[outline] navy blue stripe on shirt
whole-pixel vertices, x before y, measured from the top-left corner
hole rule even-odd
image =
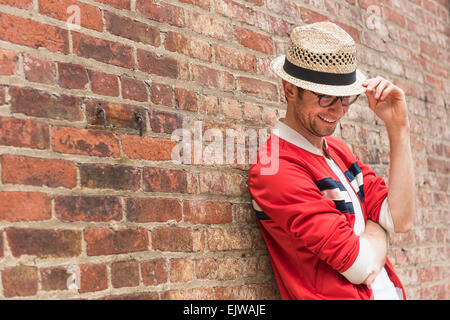
[[[361,173],[361,170],[357,162],[355,162],[350,166],[348,170],[344,173],[348,180],[351,182],[355,179],[357,175]],[[360,190],[356,190],[357,192],[357,194],[361,202],[365,201],[364,200],[364,197],[363,184],[361,180],[361,185],[357,180],[357,182],[359,189]]]
[[[323,178],[325,179],[318,180],[317,179],[316,184],[320,191],[336,189],[337,188],[339,188],[340,191],[344,191],[346,190],[341,182],[333,180],[332,178]]]
[[[347,193],[347,191],[343,185],[340,181],[336,181],[329,177],[316,181],[316,184],[320,191],[325,195],[327,190],[334,190],[339,189],[339,191],[343,193]],[[334,200],[333,198],[329,199],[335,203],[336,209],[343,213],[347,212],[350,214],[354,214],[354,208],[352,202],[347,202],[344,200],[342,200],[346,198],[342,195],[336,194]]]
[[[354,208],[352,203],[350,202],[346,202],[343,200],[333,200],[336,206],[336,209],[343,213],[347,212],[350,214],[354,214]]]
[[[263,212],[264,211],[259,211],[254,209],[256,215],[259,220],[270,220],[272,219]]]

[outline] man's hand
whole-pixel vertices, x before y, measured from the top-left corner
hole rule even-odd
[[[373,251],[373,266],[371,271],[367,278],[364,280],[363,284],[370,285],[374,281],[376,277],[385,265],[388,247],[388,238],[385,230],[378,224],[370,220],[367,220],[365,230],[361,237],[369,241],[371,247]]]
[[[367,88],[365,93],[369,102],[369,108],[385,123],[386,127],[396,128],[409,126],[406,102],[404,91],[400,88],[396,86],[391,82],[379,76],[378,77],[365,80],[362,85]]]

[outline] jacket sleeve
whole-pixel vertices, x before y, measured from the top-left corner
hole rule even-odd
[[[386,230],[391,233],[394,232],[394,227],[392,217],[389,209],[387,196],[388,194],[388,189],[383,178],[377,176],[371,167],[362,163],[361,159],[356,159],[361,170],[363,179],[363,184],[364,200],[368,218],[379,224]]]
[[[274,222],[293,238],[300,245],[306,248],[315,254],[334,269],[342,274],[352,283],[360,283],[367,277],[373,265],[370,245],[355,234],[346,217],[337,210],[333,201],[323,197],[312,176],[305,169],[300,166],[289,164],[273,175],[259,175],[258,166],[250,168],[248,184],[252,197],[261,210]]]

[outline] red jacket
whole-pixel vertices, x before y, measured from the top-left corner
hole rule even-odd
[[[275,136],[279,147],[279,156],[272,152],[273,134],[259,152],[256,161],[250,166],[248,183],[261,231],[267,246],[282,299],[373,299],[372,290],[364,284],[354,285],[341,274],[352,266],[359,254],[359,236],[354,233],[355,216],[350,207],[344,203],[327,198],[323,189],[332,189],[328,184],[340,181],[327,164],[323,155],[316,154]],[[329,155],[350,180],[358,175],[358,182],[353,181],[352,185],[360,190],[355,190],[359,198],[365,222],[368,218],[378,223],[381,207],[387,195],[387,188],[383,179],[375,175],[374,171],[355,156],[345,143],[334,137],[326,137],[326,148]],[[394,286],[401,289],[405,300],[405,290],[387,259],[385,269]],[[278,169],[270,174],[260,171],[274,165],[274,160]],[[266,165],[272,155],[272,162]]]

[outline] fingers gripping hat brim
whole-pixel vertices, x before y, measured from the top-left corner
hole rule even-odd
[[[284,80],[302,88],[319,93],[328,95],[339,96],[355,95],[364,93],[366,89],[362,84],[366,78],[366,77],[360,70],[356,69],[356,77],[355,81],[351,84],[347,85],[332,85],[322,84],[314,82],[304,80],[293,76],[287,73],[284,68],[286,56],[283,55],[276,58],[271,62],[270,66],[273,72]]]

